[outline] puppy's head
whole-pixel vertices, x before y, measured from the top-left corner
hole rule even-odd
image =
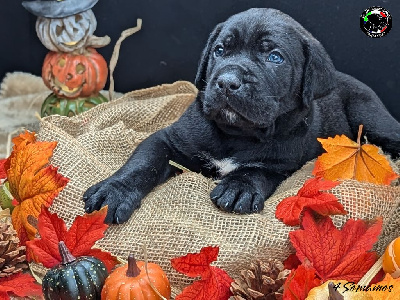
[[[293,127],[306,116],[310,107],[311,101],[330,92],[334,86],[333,72],[334,68],[328,55],[320,43],[298,23],[290,17],[274,9],[251,9],[233,16],[225,22],[218,25],[211,34],[203,52],[195,82],[202,95],[201,99],[203,111],[207,117],[215,121],[219,127],[228,131],[234,131],[260,129],[270,135],[274,133],[278,124],[283,123],[289,128],[288,123],[292,123]]]

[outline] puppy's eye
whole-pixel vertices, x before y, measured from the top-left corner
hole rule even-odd
[[[284,60],[284,59],[280,53],[276,51],[272,51],[269,55],[267,59],[269,61],[277,64],[281,64]]]
[[[214,52],[214,56],[216,57],[219,57],[223,55],[225,51],[223,46],[219,45],[215,48]]]

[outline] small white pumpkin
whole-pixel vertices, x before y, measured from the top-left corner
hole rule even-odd
[[[60,52],[72,52],[78,49],[85,47],[87,42],[88,38],[92,36],[97,26],[97,22],[94,14],[91,9],[90,9],[83,12],[63,18],[54,18],[38,17],[36,24],[37,35],[44,46],[51,51]]]

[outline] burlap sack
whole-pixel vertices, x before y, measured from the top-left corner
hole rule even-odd
[[[271,198],[267,200],[264,211],[260,214],[238,215],[221,212],[210,202],[209,193],[215,185],[212,180],[195,173],[185,173],[171,179],[151,192],[142,202],[141,208],[137,209],[126,224],[111,226],[97,246],[123,258],[133,251],[139,259],[143,259],[141,244],[146,244],[149,260],[160,264],[167,274],[171,282],[174,296],[191,280],[171,269],[170,259],[192,252],[198,252],[203,246],[216,245],[220,246],[220,253],[216,265],[221,267],[234,277],[255,258],[263,259],[270,258],[285,259],[292,251],[288,238],[289,231],[294,229],[284,225],[275,218],[275,206],[284,198],[295,194],[312,172],[313,163],[309,163],[282,184]],[[64,219],[69,227],[76,216],[84,213],[83,208],[82,195],[88,187],[112,174],[123,164],[137,145],[153,132],[174,122],[183,112],[193,100],[197,92],[192,84],[185,82],[177,82],[173,84],[132,92],[110,103],[100,105],[87,112],[72,118],[53,116],[42,119],[38,136],[42,141],[59,141],[51,163],[59,168],[59,172],[70,179],[69,183],[55,200],[51,210]],[[371,219],[377,216],[383,216],[386,228],[377,249],[381,253],[388,241],[400,233],[398,224],[400,193],[400,187],[379,186],[351,181],[346,181],[332,190],[349,212],[347,216],[334,217],[335,224],[339,226],[349,218]]]

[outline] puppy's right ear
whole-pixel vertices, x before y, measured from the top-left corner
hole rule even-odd
[[[307,107],[309,107],[312,100],[326,95],[336,87],[335,72],[335,68],[329,56],[324,48],[310,33],[306,32],[309,37],[306,40],[303,45],[303,52],[305,56],[305,62],[303,76],[302,88],[303,104]]]
[[[209,59],[213,49],[211,48],[218,36],[222,28],[223,24],[224,23],[221,23],[216,26],[212,32],[209,37],[206,45],[202,53],[198,67],[198,69],[195,80],[195,85],[199,91],[203,90],[206,84],[206,78]]]

